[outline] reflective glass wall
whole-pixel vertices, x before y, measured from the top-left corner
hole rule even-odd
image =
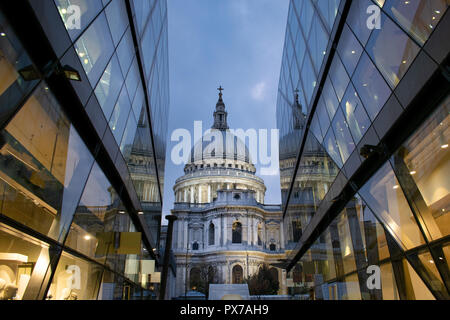
[[[152,299],[156,297],[159,281],[158,264],[151,249],[158,247],[160,220],[162,198],[159,192],[162,188],[168,106],[167,18],[166,1],[84,0],[55,0],[25,3],[28,14],[32,11],[38,19],[31,21],[41,27],[48,42],[44,52],[52,52],[57,59],[56,64],[68,66],[78,73],[81,81],[69,82],[79,99],[71,105],[62,102],[61,98],[66,92],[55,92],[55,84],[29,72],[39,57],[38,50],[25,50],[27,38],[16,35],[9,5],[3,3],[0,12],[0,68],[1,78],[0,99],[1,103],[0,144],[0,300],[29,299],[70,300],[111,299]],[[90,123],[85,126],[73,118],[77,112],[86,116]],[[87,137],[84,131],[94,127],[95,136]],[[105,163],[112,163],[116,169],[112,170]]]
[[[447,299],[449,295],[449,270],[445,254],[450,223],[446,217],[448,190],[445,168],[448,164],[448,97],[429,97],[429,101],[440,101],[431,106],[427,118],[402,145],[380,168],[359,187],[351,186],[355,195],[338,216],[330,208],[339,201],[343,191],[361,167],[368,163],[364,146],[376,146],[408,108],[412,101],[448,54],[446,47],[430,40],[437,29],[440,33],[436,37],[448,34],[443,21],[448,18],[449,2],[444,0],[432,1],[344,1],[333,4],[329,1],[291,0],[278,94],[277,119],[280,132],[280,164],[285,226],[284,231],[291,262],[301,261],[290,269],[290,290],[294,293],[308,292],[313,287],[316,299]],[[377,265],[381,270],[382,289],[375,291],[367,289],[367,267]],[[314,21],[320,21],[320,29],[334,36],[325,37],[316,31],[314,42],[304,41],[305,29],[311,32]],[[368,28],[369,7],[379,9],[379,27]],[[317,238],[313,245],[303,243],[308,238]],[[326,23],[324,12],[335,12]],[[336,48],[330,56],[330,47]],[[306,253],[298,256],[299,249]]]

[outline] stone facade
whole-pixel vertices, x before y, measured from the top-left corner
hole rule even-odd
[[[231,134],[228,129],[225,107],[220,93],[214,116],[214,124],[210,133],[205,134],[202,140],[195,145],[191,153],[190,161],[185,166],[185,175],[179,178],[174,185],[175,203],[171,213],[179,217],[174,226],[172,250],[176,259],[177,273],[175,290],[176,296],[183,296],[190,288],[191,275],[196,271],[206,268],[213,271],[213,282],[225,284],[237,283],[257,272],[262,264],[279,264],[279,260],[286,259],[284,233],[280,205],[264,205],[264,199],[266,188],[262,179],[257,176],[247,148],[241,140]],[[286,276],[284,270],[272,267],[280,283],[280,294],[286,294]],[[213,135],[221,141],[219,147],[212,148],[204,141],[214,141],[206,135]]]

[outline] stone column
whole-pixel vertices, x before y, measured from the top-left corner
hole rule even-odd
[[[183,229],[184,219],[177,221],[177,229],[178,233],[177,242],[177,248],[179,248],[179,249],[183,248],[183,242],[182,244],[183,238]]]
[[[223,216],[223,245],[224,247],[227,243],[227,217],[225,216]]]
[[[184,193],[183,198],[183,202],[187,202],[187,188],[183,188]]]
[[[284,222],[280,221],[280,242],[281,240],[280,247],[283,251],[285,247],[284,232],[284,228],[283,223]]]
[[[211,203],[211,186],[212,185],[208,184],[208,188],[207,201],[209,203]]]
[[[191,186],[190,189],[191,194],[190,195],[190,203],[194,203],[194,186]]]
[[[199,185],[198,190],[198,203],[202,203],[202,185]]]
[[[183,236],[184,240],[184,249],[188,248],[188,240],[189,242],[188,235],[188,220],[186,219],[184,219],[184,235]]]
[[[248,212],[247,213],[247,245],[250,245],[251,243],[250,234],[251,236],[250,218]]]

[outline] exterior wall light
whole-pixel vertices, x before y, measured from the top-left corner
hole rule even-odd
[[[57,66],[52,66],[44,69],[51,70],[48,72],[43,72],[50,75],[53,71],[59,75],[63,75],[66,79],[76,81],[82,81],[80,73],[72,67],[68,65],[63,66],[55,65]],[[25,81],[31,81],[40,79],[44,77],[35,67],[34,65],[29,65],[17,71]]]

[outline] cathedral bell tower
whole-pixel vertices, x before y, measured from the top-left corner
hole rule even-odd
[[[212,129],[217,129],[223,131],[227,130],[229,128],[227,124],[227,113],[225,110],[225,105],[222,98],[223,95],[222,92],[224,90],[221,86],[218,88],[219,92],[219,99],[216,105],[216,110],[214,113],[214,123],[212,127]]]

